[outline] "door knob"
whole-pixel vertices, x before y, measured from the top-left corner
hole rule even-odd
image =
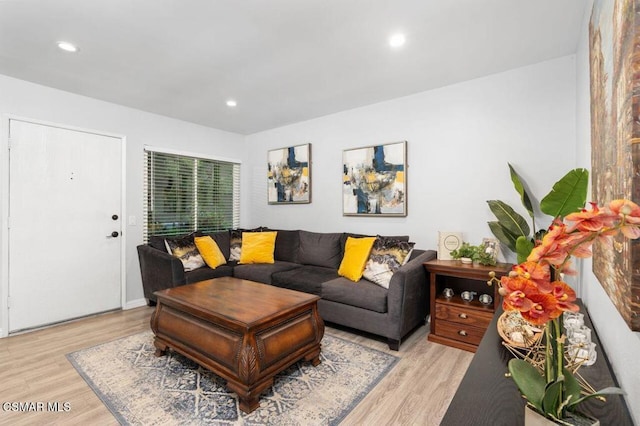
[[[113,231],[110,235],[107,236],[107,238],[115,238],[119,236],[119,233],[117,231]]]
[[[115,214],[113,215],[112,216],[112,220],[118,220],[119,216]]]

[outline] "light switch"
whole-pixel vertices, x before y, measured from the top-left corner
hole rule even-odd
[[[128,225],[131,226],[136,226],[137,224],[136,216],[132,215],[128,217]]]

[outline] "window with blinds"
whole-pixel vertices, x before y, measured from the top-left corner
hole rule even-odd
[[[182,235],[198,230],[206,233],[239,227],[240,207],[240,164],[238,163],[161,152],[145,150],[144,167],[144,220],[143,239],[146,244],[150,236],[159,235]]]

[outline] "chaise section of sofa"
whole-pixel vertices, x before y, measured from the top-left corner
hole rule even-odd
[[[150,304],[155,303],[154,291],[223,276],[231,276],[318,295],[322,298],[318,302],[319,313],[325,321],[385,337],[391,349],[398,350],[402,339],[415,328],[424,323],[429,311],[429,297],[427,279],[422,263],[436,257],[436,251],[414,249],[408,262],[395,271],[391,278],[388,289],[362,278],[356,282],[340,276],[338,271],[344,255],[347,238],[364,236],[344,233],[322,233],[299,230],[277,230],[274,252],[274,262],[266,264],[239,264],[233,261],[213,269],[205,266],[186,273],[179,259],[167,253],[163,237],[155,237],[146,245],[138,246],[144,293]],[[228,260],[230,252],[230,233],[226,231],[210,234]],[[392,237],[407,242],[408,236]]]

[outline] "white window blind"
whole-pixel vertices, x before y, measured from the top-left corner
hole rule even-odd
[[[159,235],[182,235],[198,230],[206,233],[239,227],[240,209],[240,163],[202,158],[172,153],[145,150],[144,167],[144,220],[143,239],[146,244],[150,236]]]

